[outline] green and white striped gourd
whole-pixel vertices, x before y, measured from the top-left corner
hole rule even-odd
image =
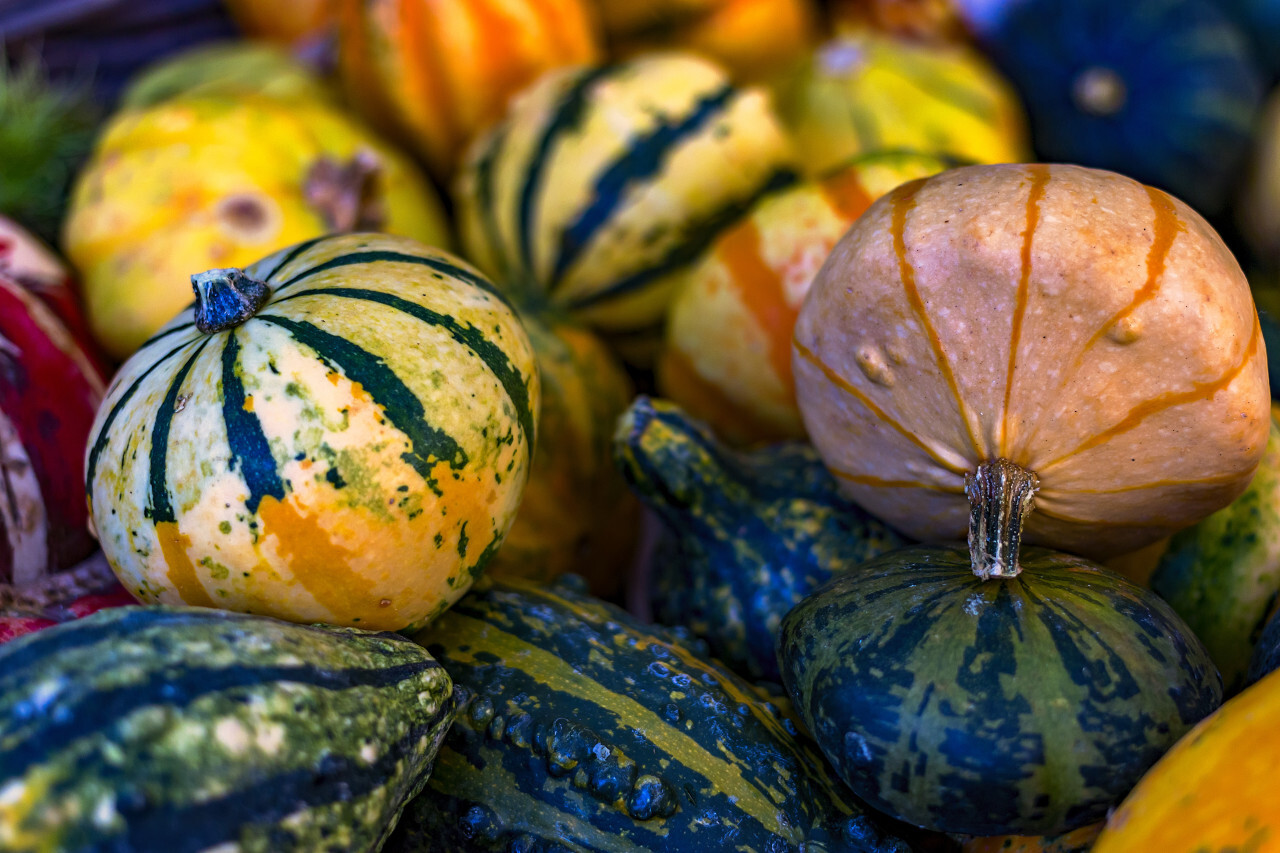
[[[565,581],[545,588],[526,581],[492,579],[472,592],[417,638],[449,671],[458,686],[459,711],[425,791],[407,809],[386,853],[438,851],[554,851],[558,853],[669,851],[873,851],[903,853],[909,848],[835,781],[806,737],[800,735],[789,717],[742,679],[694,651],[670,631],[643,626],[620,609],[572,589]]]
[[[8,853],[259,851],[377,851],[406,802],[422,788],[439,744],[453,718],[455,702],[450,677],[422,648],[399,635],[291,624],[272,619],[203,608],[154,606],[113,608],[0,645],[0,848]]]
[[[531,345],[514,311],[482,276],[452,256],[406,238],[377,234],[347,234],[302,243],[240,271],[199,275],[198,299],[131,357],[113,380],[91,433],[86,468],[91,513],[104,552],[129,590],[143,602],[182,603],[261,613],[285,619],[397,630],[427,622],[462,595],[499,546],[514,517],[527,474],[539,403],[538,375]]]

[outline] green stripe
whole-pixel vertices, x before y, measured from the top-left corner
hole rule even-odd
[[[270,496],[282,501],[285,496],[285,485],[279,474],[268,440],[257,416],[246,408],[246,393],[238,368],[240,348],[236,332],[232,330],[223,349],[222,358],[223,417],[230,451],[229,468],[239,471],[250,492],[246,507],[252,513],[256,513],[263,497]]]
[[[326,234],[294,245],[291,249],[287,250],[278,263],[268,272],[260,276],[260,280],[267,281],[278,273],[286,266],[315,245],[333,236]]]
[[[150,499],[149,517],[156,523],[177,522],[171,502],[167,484],[167,454],[171,424],[177,408],[177,399],[182,385],[197,359],[212,338],[205,337],[174,378],[156,416],[149,454],[150,469],[149,473]]]
[[[428,425],[426,412],[421,401],[386,364],[382,358],[341,337],[326,332],[314,325],[272,315],[258,314],[257,319],[285,328],[298,341],[313,350],[324,363],[361,385],[381,408],[389,421],[409,439],[410,447],[401,457],[439,494],[437,480],[431,474],[436,464],[443,463],[455,469],[464,468],[468,461],[467,453],[447,433]]]
[[[465,282],[483,290],[510,307],[507,297],[485,278],[445,259],[381,250],[348,253],[300,272],[274,289],[276,294],[293,285],[326,271],[354,265],[380,263],[406,263],[427,267],[439,273]]]
[[[502,244],[501,233],[494,204],[493,174],[496,162],[505,144],[507,135],[510,129],[507,123],[498,128],[489,140],[483,155],[475,167],[477,207],[484,238],[488,243],[490,252],[498,267],[496,273],[505,279],[511,279],[511,260]]]
[[[376,302],[408,314],[430,325],[443,328],[456,341],[469,349],[483,361],[491,373],[499,380],[516,411],[518,423],[527,443],[532,449],[534,437],[534,424],[526,380],[512,364],[503,350],[488,340],[480,329],[469,323],[464,326],[451,316],[439,313],[397,296],[380,291],[352,288],[331,288],[324,291],[325,296],[336,296]]]

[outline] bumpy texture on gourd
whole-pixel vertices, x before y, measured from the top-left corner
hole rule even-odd
[[[450,677],[421,647],[397,635],[293,625],[266,618],[196,608],[128,607],[105,611],[0,645],[0,847],[9,853],[82,850],[163,851],[182,853],[219,849],[254,851],[377,851],[406,802],[421,789],[455,709]]]
[[[946,832],[980,835],[1057,833],[1100,820],[1182,734],[1221,704],[1221,680],[1203,645],[1165,602],[1118,575],[1079,558],[1038,548],[1023,548],[1023,572],[1015,578],[980,580],[971,573],[969,552],[962,547],[914,547],[883,555],[839,576],[797,606],[783,621],[778,652],[784,683],[805,723],[842,777],[866,802],[915,825]]]
[[[831,779],[811,746],[786,715],[743,680],[701,656],[671,633],[642,626],[623,611],[559,583],[548,589],[524,581],[495,581],[461,601],[431,629],[415,636],[454,676],[460,701],[457,720],[440,753],[428,788],[409,806],[387,853],[421,853],[438,850],[640,853],[644,851],[872,851],[904,853],[908,848]]]
[[[648,593],[656,619],[665,625],[682,626],[705,639],[715,656],[749,678],[780,681],[775,645],[780,621],[791,608],[837,573],[903,544],[902,538],[839,494],[837,486],[810,445],[794,441],[749,452],[734,452],[720,444],[705,426],[691,419],[669,402],[639,397],[619,421],[615,441],[615,460],[634,491],[665,523],[675,540],[652,563]]]
[[[532,348],[514,312],[483,277],[454,257],[404,238],[369,233],[312,240],[271,256],[245,270],[273,291],[258,313],[238,327],[205,335],[194,326],[192,308],[177,317],[120,369],[99,411],[87,452],[87,484],[92,515],[103,550],[128,588],[144,602],[185,603],[262,613],[288,619],[398,630],[429,620],[462,595],[498,547],[515,514],[526,477],[538,410],[539,386]]]

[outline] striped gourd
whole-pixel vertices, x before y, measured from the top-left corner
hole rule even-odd
[[[648,593],[655,618],[664,624],[684,627],[706,640],[715,656],[749,678],[779,681],[775,644],[780,621],[790,609],[836,573],[904,543],[898,535],[839,494],[834,481],[811,446],[801,442],[781,443],[749,452],[735,452],[721,445],[706,426],[691,419],[670,402],[638,397],[619,421],[615,439],[615,458],[629,485],[674,536],[674,545],[651,562]]]
[[[1048,836],[986,836],[964,839],[959,853],[1089,853],[1105,823],[1101,821],[1059,834]]]
[[[719,68],[693,56],[660,53],[608,67],[571,69],[546,75],[517,98],[503,121],[470,148],[458,188],[459,227],[468,256],[499,283],[532,289],[596,328],[631,341],[655,338],[678,276],[719,233],[764,194],[792,180],[790,144],[773,116],[764,91],[735,88]]]
[[[264,305],[240,324],[203,333],[197,323],[231,293],[215,274],[202,275],[197,304],[178,316],[121,368],[98,414],[86,456],[91,513],[104,551],[126,586],[144,602],[184,603],[263,613],[287,619],[399,630],[429,619],[460,597],[499,545],[516,510],[527,473],[540,395],[533,352],[516,315],[484,278],[451,256],[402,237],[354,234],[314,240],[277,253],[245,269],[246,278],[265,283]]]
[[[937,155],[908,152],[882,152],[863,156],[818,180],[806,182],[762,200],[748,215],[724,231],[693,267],[672,301],[657,367],[658,391],[713,427],[720,436],[735,444],[804,437],[804,427],[796,404],[791,362],[791,340],[798,312],[814,276],[836,242],[872,201],[907,180],[928,176],[957,164]]]
[[[1015,577],[980,580],[971,572],[969,552],[962,546],[906,548],[881,556],[839,576],[797,606],[783,620],[778,649],[784,684],[807,726],[842,777],[866,802],[910,823],[943,832],[984,835],[1060,833],[1102,819],[1170,745],[1222,702],[1221,679],[1202,645],[1176,614],[1155,595],[1083,559],[1039,548],[1026,548],[1020,558],[1025,571]]]
[[[1209,224],[1183,202],[1117,174],[1073,166],[1003,164],[964,167],[903,185],[877,201],[841,239],[812,285],[796,324],[794,343],[797,397],[809,435],[850,498],[912,538],[927,541],[963,539],[971,521],[983,528],[979,559],[984,571],[1015,571],[1016,547],[997,530],[1007,525],[1030,541],[1089,556],[1126,553],[1190,525],[1228,504],[1246,488],[1263,455],[1270,423],[1266,356],[1248,283],[1235,258]],[[974,517],[967,493],[988,494],[990,511]]]
[[[108,851],[377,851],[406,802],[422,788],[436,751],[453,718],[455,701],[449,676],[421,647],[395,634],[301,626],[266,618],[197,608],[155,606],[115,608],[0,645],[0,848],[9,853]]]
[[[440,752],[426,791],[410,805],[386,850],[392,853],[456,850],[634,853],[641,851],[906,851],[906,847],[835,783],[790,719],[747,683],[662,629],[645,628],[620,609],[577,592],[563,582],[547,589],[525,581],[489,581],[464,599],[430,629],[415,636],[449,671],[458,686],[458,717]]]

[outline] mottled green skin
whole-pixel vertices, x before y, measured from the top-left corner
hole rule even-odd
[[[735,674],[696,654],[670,631],[640,625],[625,612],[560,583],[548,588],[523,581],[492,581],[471,592],[417,639],[448,669],[458,685],[459,718],[442,747],[428,789],[410,805],[386,849],[390,853],[434,851],[774,851],[906,851],[909,846],[890,835],[825,769],[816,751],[785,713]]]
[[[195,608],[158,606],[113,608],[21,638],[0,649],[0,851],[33,851],[220,851],[376,851],[407,801],[421,790],[442,737],[452,721],[455,701],[449,676],[421,647],[395,634],[294,625],[262,617]]]
[[[1222,674],[1226,695],[1232,695],[1244,687],[1250,659],[1269,616],[1274,612],[1280,591],[1280,428],[1273,419],[1265,456],[1247,490],[1228,506],[1173,537],[1152,576],[1150,587],[1165,599],[1202,640]]]
[[[1272,617],[1265,627],[1251,657],[1246,681],[1249,686],[1271,672],[1280,667],[1280,617]]]
[[[783,681],[800,714],[846,783],[868,802],[908,822],[938,831],[976,835],[1036,835],[1057,833],[1101,819],[1180,736],[1222,702],[1221,680],[1207,652],[1179,617],[1157,597],[1116,574],[1075,557],[1038,548],[1023,548],[1018,578],[981,581],[972,572],[966,547],[907,548],[881,557],[836,578],[786,616],[778,644]]]
[[[680,408],[667,401],[638,397],[618,423],[613,457],[637,496],[665,522],[674,540],[654,563],[649,592],[655,616],[662,624],[686,626],[707,641],[716,656],[752,679],[780,679],[774,645],[781,619],[793,606],[835,574],[903,544],[905,539],[840,495],[837,486],[814,449],[808,443],[788,442],[746,452],[732,451],[719,442],[707,426],[686,416]]]

